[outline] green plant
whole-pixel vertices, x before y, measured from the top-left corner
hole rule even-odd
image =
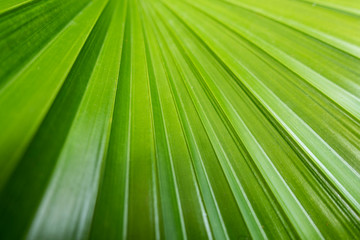
[[[193,0],[1,0],[0,5],[0,239],[150,239],[154,238],[189,239],[354,239],[360,236],[360,4],[357,0]]]

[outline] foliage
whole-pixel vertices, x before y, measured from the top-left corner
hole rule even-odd
[[[360,4],[357,0],[80,0],[1,0],[0,5],[0,239],[153,239],[213,239],[354,239],[360,236]]]

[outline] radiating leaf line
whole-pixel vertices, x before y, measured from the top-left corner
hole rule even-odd
[[[359,19],[352,19],[351,16],[336,16],[338,14],[327,12],[325,8],[322,12],[318,11],[316,15],[311,8],[304,7],[300,4],[294,4],[292,1],[272,2],[272,4],[262,4],[260,0],[259,4],[253,5],[248,4],[248,1],[229,0],[229,2],[242,7],[263,15],[310,35],[336,47],[360,59],[359,38],[357,37],[359,30]],[[333,19],[337,19],[338,21],[331,20],[333,25],[324,24],[310,25],[310,17],[308,21],[304,16],[317,16],[318,18],[329,19],[328,15],[332,15]],[[293,10],[286,12],[280,10],[285,8]],[[292,19],[286,17],[291,12]],[[285,2],[286,6],[279,7]],[[348,29],[342,27],[347,25]],[[354,28],[354,32],[350,30]],[[303,12],[299,9],[305,10]]]
[[[181,1],[177,0],[31,0],[3,0],[0,6],[0,239],[321,239],[356,239],[360,234],[360,112],[359,3],[353,0],[208,0]]]
[[[308,3],[313,5],[311,6],[316,6],[328,8],[343,12],[349,14],[353,14],[357,16],[360,16],[360,5],[358,1],[354,0],[339,1],[337,0],[325,0],[327,1],[321,0],[298,0],[301,1],[308,2]]]
[[[277,47],[271,46],[269,41],[265,41],[259,38],[244,28],[241,28],[241,30],[235,31],[250,37],[245,37],[250,41],[255,44],[281,62],[290,69],[301,76],[306,80],[312,85],[316,87],[321,92],[331,100],[338,104],[343,105],[345,109],[348,109],[348,112],[353,115],[357,122],[359,119],[359,113],[358,106],[360,105],[359,94],[358,90],[359,86],[358,84],[353,84],[348,87],[349,90],[354,92],[352,93],[347,91],[335,84],[331,81],[310,68],[302,63],[306,61],[306,59],[302,58],[301,61],[295,59],[290,55],[285,53]],[[231,21],[227,20],[227,26],[231,26],[230,24],[239,21]],[[234,28],[239,29],[239,25],[235,25]],[[344,83],[344,76],[341,76],[342,80],[342,83]],[[308,59],[309,58],[311,53],[307,54]],[[201,7],[203,8],[205,4],[202,4]],[[219,12],[218,14],[214,16],[220,16]],[[336,74],[335,71],[332,75]],[[219,11],[218,7],[217,9],[218,13]],[[344,96],[348,96],[345,99]],[[331,71],[330,69],[326,71]],[[281,46],[284,48],[284,45]],[[210,12],[209,10],[206,11]]]
[[[0,14],[12,11],[19,8],[24,6],[27,5],[32,4],[39,0],[3,0],[5,1],[1,1],[0,6]]]
[[[276,100],[277,97],[267,90],[267,86],[266,88],[259,80],[260,85],[256,85],[257,86],[257,90],[255,92],[258,91],[262,91],[259,89],[263,88],[261,86],[265,87],[264,90],[265,90],[264,95],[263,93],[261,98],[259,94],[260,93],[255,93],[256,98],[260,99],[264,97],[269,97],[269,101],[277,101],[280,99]],[[311,158],[315,158],[314,160],[320,168],[323,168],[325,172],[329,173],[326,166],[324,165],[323,164],[322,160],[318,159],[316,158],[311,151],[315,151],[307,148],[306,149],[305,151],[309,153]],[[351,179],[357,178],[356,176],[356,172],[354,172],[352,168],[345,164],[344,167],[349,169],[347,170],[349,170],[348,174],[355,174],[353,178],[352,176]],[[290,131],[290,134],[294,136],[301,136],[300,133],[292,133],[292,131],[289,127],[285,125],[285,129],[288,129],[285,131]],[[354,200],[351,195],[350,197],[346,191],[344,192],[346,197],[347,194],[348,196],[348,200],[353,203],[356,204],[356,200]],[[335,177],[332,177],[332,181],[336,181],[335,185],[336,184],[340,184],[339,186],[339,190],[343,192],[344,189],[340,183],[335,180]],[[255,78],[255,79],[259,79],[254,75],[253,75],[248,68],[244,66],[245,70],[249,72],[251,74],[248,76],[251,76]],[[269,106],[267,106],[267,110],[268,109],[275,114],[275,118],[276,118],[281,121],[277,115],[279,113],[273,112],[274,110],[269,109]],[[295,115],[293,119],[293,121],[300,121],[299,123],[301,124],[301,122],[300,118],[299,118]],[[331,157],[334,152],[333,152],[331,148],[329,148],[329,153],[327,157]],[[311,128],[303,128],[303,130],[308,129],[309,132],[308,137],[309,137],[312,131]],[[319,147],[325,143],[319,138],[319,143],[318,148]],[[298,138],[294,141],[300,142],[298,141],[305,141]],[[325,152],[326,142],[323,148],[322,146],[322,148],[325,154]],[[263,103],[260,104],[265,104],[265,107],[267,104],[263,101],[265,100],[259,100]],[[254,93],[254,85],[252,86],[253,90],[249,90]],[[336,155],[332,158],[334,159],[338,157],[336,153],[335,152]],[[227,62],[228,65],[231,66],[231,62]],[[284,111],[279,109],[278,111],[282,111],[282,113],[286,113]],[[333,169],[335,172],[337,169],[335,166]],[[313,142],[317,137],[316,134],[314,139],[313,137]],[[285,107],[286,106],[281,103],[281,101],[279,101],[280,104],[284,106]],[[286,114],[291,113],[291,111],[287,111]],[[334,164],[326,160],[329,162],[326,164]],[[327,159],[324,156],[323,161]],[[350,184],[347,186],[351,186],[350,182],[347,184]],[[358,210],[358,206],[355,205],[354,208],[355,206]],[[340,177],[340,174],[336,176]],[[356,193],[356,190],[352,192]],[[283,124],[281,125],[285,124],[287,123],[281,123]],[[236,70],[234,71],[238,71],[240,70]],[[304,144],[301,145],[305,146]],[[331,176],[331,173],[330,175],[327,176]],[[330,165],[327,166],[330,167]],[[349,180],[350,181],[350,177]]]
[[[0,184],[1,187],[16,163],[16,162],[23,152],[25,148],[53,101],[57,93],[83,45],[87,37],[101,12],[104,2],[100,0],[94,2],[81,12],[75,19],[79,24],[74,24],[71,21],[66,28],[61,31],[53,41],[49,43],[31,63],[16,76],[15,80],[1,90],[0,103],[0,114],[2,117],[0,121],[0,126],[6,126],[0,138],[1,149],[0,154],[1,173]],[[64,49],[68,48],[65,56],[54,69],[48,67],[49,63],[51,66],[55,63],[53,56]],[[18,123],[23,121],[23,119],[30,119],[20,126]],[[25,81],[29,78],[33,78],[35,81]],[[41,90],[45,92],[41,94],[35,94]],[[81,23],[85,23],[85,27],[81,25]],[[19,96],[27,96],[25,98]],[[91,16],[89,21],[88,16]]]
[[[29,223],[34,210],[43,194],[56,163],[56,161],[50,159],[56,159],[59,155],[81,101],[99,53],[101,45],[95,43],[101,43],[104,39],[109,21],[108,17],[105,10],[96,25],[87,40],[62,87],[46,117],[42,123],[38,131],[24,155],[24,157],[15,170],[10,179],[10,185],[2,191],[3,196],[1,204],[6,205],[10,205],[13,198],[22,199],[27,195],[37,193],[34,198],[30,199],[25,203],[20,201],[16,201],[16,209],[8,209],[7,212],[2,212],[2,215],[7,216],[7,221],[13,221],[14,224],[17,220],[14,214],[21,209],[23,212],[24,223]],[[26,186],[17,180],[20,176],[28,182],[35,184]],[[57,141],[49,141],[49,136],[46,134],[50,131],[52,135],[57,137]],[[28,172],[28,168],[37,169],[45,174],[40,175],[35,172]],[[41,151],[43,148],[43,142],[49,142],[46,151]],[[15,188],[23,191],[14,191]],[[92,47],[96,44],[96,48]]]

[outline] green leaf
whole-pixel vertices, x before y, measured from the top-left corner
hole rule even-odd
[[[257,0],[172,0],[3,0],[0,7],[0,239],[299,239],[356,239],[360,233],[360,2],[353,0]]]

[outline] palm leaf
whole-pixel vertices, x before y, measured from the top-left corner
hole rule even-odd
[[[173,1],[165,0],[2,0],[0,7],[0,239],[187,239],[356,239],[360,234],[360,6],[359,1],[319,0],[220,0]]]

